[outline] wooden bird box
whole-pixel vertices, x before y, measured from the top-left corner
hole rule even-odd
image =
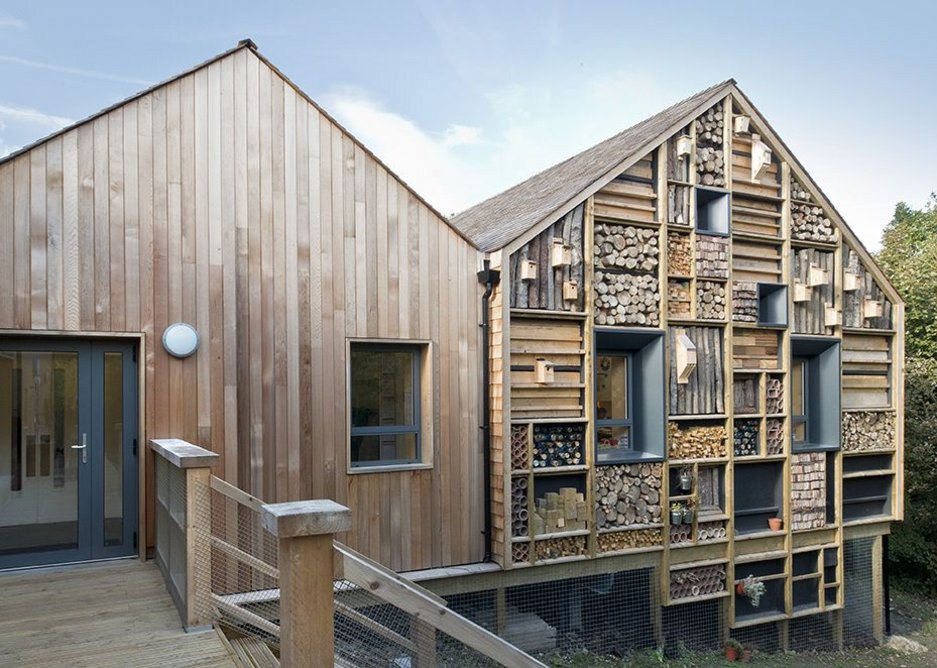
[[[751,169],[751,180],[756,181],[763,176],[768,167],[770,167],[772,160],[772,151],[765,143],[761,141],[760,136],[756,134],[752,134]]]
[[[883,304],[881,301],[870,299],[865,299],[863,303],[863,319],[882,317],[883,313]]]
[[[795,281],[793,288],[793,302],[805,302],[810,301],[811,297],[812,289],[808,286],[806,284]]]
[[[750,117],[743,115],[736,115],[733,120],[734,132],[737,134],[747,134],[750,129]]]
[[[523,280],[536,280],[538,271],[538,267],[537,262],[530,260],[525,260],[521,262],[520,271],[520,278]]]
[[[542,384],[554,383],[554,364],[551,362],[543,358],[537,358],[535,362],[535,368],[536,382]]]
[[[843,275],[843,291],[855,291],[859,289],[859,277],[855,272],[845,271]]]
[[[697,365],[697,350],[695,345],[692,340],[688,337],[683,329],[678,329],[676,333],[675,341],[676,345],[676,364],[677,380],[678,384],[686,384]]]
[[[563,299],[566,301],[577,301],[579,294],[578,282],[574,281],[564,281],[563,286]]]
[[[681,135],[677,140],[677,157],[688,156],[692,153],[692,138],[687,135]]]
[[[571,247],[565,245],[562,239],[554,239],[551,254],[551,263],[554,268],[559,267],[571,265],[571,259],[572,251]]]
[[[842,313],[832,306],[828,305],[825,307],[824,324],[827,327],[842,326]]]
[[[829,282],[829,271],[819,266],[811,264],[808,271],[808,280],[807,282],[808,286],[813,287],[825,285]]]

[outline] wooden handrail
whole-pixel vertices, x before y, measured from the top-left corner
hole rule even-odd
[[[227,554],[237,560],[275,579],[279,579],[279,570],[275,567],[216,536],[210,536],[212,546]]]
[[[436,629],[447,634],[488,657],[509,668],[547,668],[542,663],[508,642],[448,608],[438,597],[343,545],[335,542],[335,549],[342,557],[345,578],[376,597],[414,616],[419,620]]]
[[[211,488],[239,504],[243,505],[256,512],[260,513],[264,503],[260,500],[235,486],[213,475],[210,479]]]

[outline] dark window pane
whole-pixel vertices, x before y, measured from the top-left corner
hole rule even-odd
[[[378,463],[409,463],[417,460],[417,433],[405,433],[403,434],[388,434],[357,436],[352,436],[351,443],[351,454],[353,463],[357,464]]]
[[[597,420],[625,420],[629,419],[628,404],[628,358],[624,356],[598,355],[597,360],[598,365],[596,397]]]
[[[123,541],[123,463],[122,458],[124,437],[123,412],[123,355],[119,352],[105,352],[104,357],[104,399],[103,403],[104,421],[103,446],[104,450],[104,518],[105,546],[121,545]]]
[[[805,385],[806,375],[805,371],[806,361],[802,358],[795,358],[792,363],[791,375],[792,393],[792,415],[797,416],[804,416],[806,407],[806,399],[805,401],[806,389]]]
[[[363,347],[351,350],[351,413],[352,427],[410,426],[416,423],[414,404],[414,386],[413,369],[415,352],[411,350],[391,351]]]

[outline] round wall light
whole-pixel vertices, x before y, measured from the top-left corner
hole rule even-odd
[[[188,324],[179,322],[169,325],[164,332],[162,338],[162,342],[165,350],[171,355],[178,358],[185,358],[190,356],[197,351],[199,344],[199,336],[195,328]]]

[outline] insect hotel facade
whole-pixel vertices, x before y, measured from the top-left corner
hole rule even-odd
[[[890,522],[902,518],[903,305],[893,288],[820,189],[732,80],[710,88],[454,217],[440,215],[245,41],[238,48],[0,160],[0,320],[0,569],[153,553],[168,568],[161,525],[174,517],[163,483],[167,448],[151,440],[178,437],[214,453],[212,490],[244,504],[328,498],[351,508],[351,530],[340,534],[343,543],[447,597],[450,605],[520,645],[550,650],[572,631],[601,652],[599,621],[618,624],[615,650],[672,645],[693,625],[700,646],[748,634],[776,647],[796,647],[805,623],[838,647],[860,630],[878,641],[883,632],[882,553]],[[749,576],[764,586],[758,602],[741,587]]]

